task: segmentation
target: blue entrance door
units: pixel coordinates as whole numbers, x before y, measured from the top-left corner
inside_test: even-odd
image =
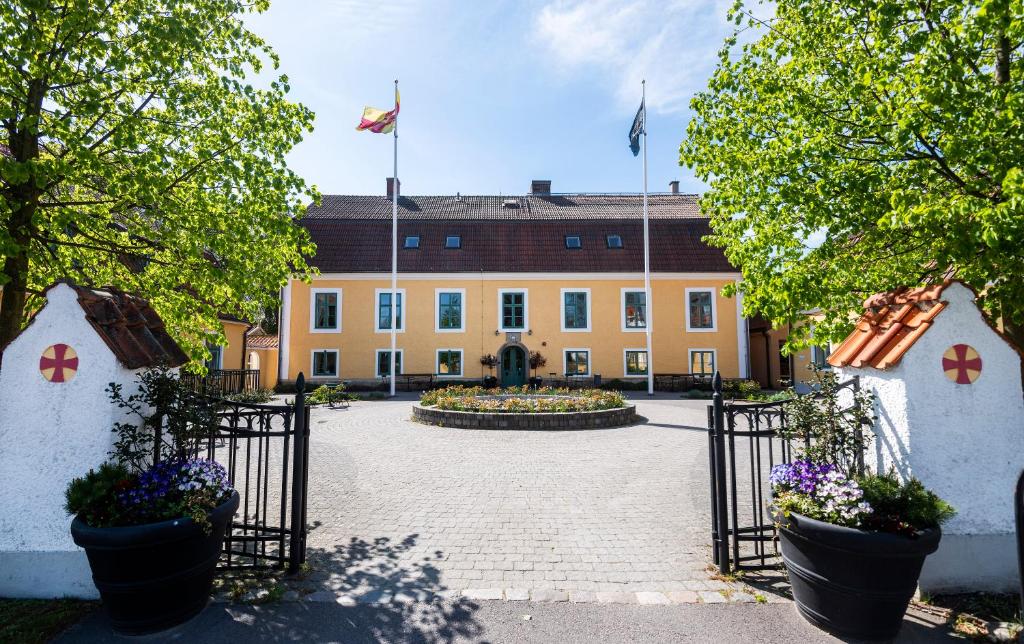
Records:
[[[503,350],[500,357],[501,363],[501,385],[505,387],[525,385],[527,381],[527,373],[525,352],[519,347],[511,346]]]

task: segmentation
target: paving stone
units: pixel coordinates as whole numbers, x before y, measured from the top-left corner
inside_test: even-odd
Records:
[[[544,602],[563,602],[568,601],[568,593],[563,591],[550,590],[544,589],[533,589],[530,594],[531,601]]]
[[[569,593],[569,601],[575,603],[592,603],[597,601],[597,596],[595,592],[585,591],[574,591]]]
[[[469,599],[486,600],[501,600],[503,597],[503,592],[501,588],[485,588],[475,589],[474,588],[462,590],[462,596]]]
[[[666,595],[672,603],[685,604],[698,603],[698,593],[691,591],[670,591]]]
[[[670,604],[671,603],[668,597],[664,594],[660,592],[654,592],[647,591],[643,592],[635,592],[637,603],[644,605]]]
[[[715,591],[700,591],[698,594],[702,603],[727,603],[728,601],[726,597],[721,592]]]
[[[504,592],[504,598],[509,601],[528,601],[530,598],[530,593],[529,589],[523,588],[507,588]]]
[[[617,592],[599,591],[594,593],[597,601],[603,603],[636,603],[636,594],[628,592]]]

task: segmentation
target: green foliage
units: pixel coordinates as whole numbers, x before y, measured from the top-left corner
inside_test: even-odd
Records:
[[[124,465],[138,475],[152,463],[157,423],[161,426],[160,461],[180,461],[197,455],[202,441],[213,434],[219,425],[218,406],[211,400],[197,394],[181,381],[176,372],[163,365],[141,371],[138,380],[138,391],[126,396],[121,385],[111,382],[107,389],[113,404],[134,418],[134,422],[116,422],[113,429],[118,436],[110,455],[115,461]]]
[[[815,340],[842,338],[850,329],[850,315],[869,294],[899,286],[939,280],[950,271],[982,293],[981,302],[991,316],[1002,314],[1013,328],[1024,324],[1024,82],[1024,12],[1020,3],[1003,0],[843,0],[778,0],[759,7],[737,0],[730,14],[738,26],[721,51],[720,62],[707,87],[691,102],[695,114],[679,157],[710,185],[702,206],[713,217],[711,243],[723,247],[729,260],[742,270],[745,314],[762,314],[777,326],[796,320],[799,312],[819,308],[825,318],[815,325]],[[798,324],[789,340],[792,349],[811,344],[810,326]]]
[[[272,401],[275,394],[273,390],[269,389],[255,389],[253,390],[248,390],[226,396],[227,400],[238,403],[259,404],[267,403]]]
[[[247,14],[267,10],[268,0],[109,0],[102,3],[65,0],[25,0],[0,4],[0,41],[4,42],[0,79],[0,121],[6,126],[0,162],[0,251],[6,260],[1,274],[0,347],[6,342],[38,304],[29,297],[57,279],[69,277],[82,284],[112,286],[147,297],[182,347],[195,358],[207,357],[206,341],[224,344],[218,312],[258,321],[289,276],[311,272],[305,260],[314,250],[307,234],[294,220],[318,193],[287,167],[285,157],[312,127],[313,115],[306,107],[288,100],[289,82],[285,75],[263,76],[255,86],[249,80],[279,60],[266,43],[246,28]]]
[[[84,477],[77,477],[70,482],[65,494],[65,508],[69,514],[77,515],[90,526],[116,525],[121,523],[123,506],[117,502],[116,493],[132,487],[138,479],[123,464],[105,463],[95,470],[90,469]]]
[[[330,404],[351,400],[352,396],[346,391],[343,382],[336,385],[321,385],[307,395],[306,402],[311,405]]]
[[[851,478],[858,474],[858,464],[865,447],[870,440],[870,423],[874,416],[872,395],[865,391],[856,391],[848,387],[844,395],[836,374],[832,371],[816,370],[817,392],[813,395],[796,395],[791,392],[791,398],[784,406],[788,421],[787,426],[778,430],[779,435],[789,440],[810,441],[809,445],[801,450],[804,458],[815,463],[837,465]]]
[[[421,395],[420,404],[446,410],[503,413],[547,413],[592,411],[621,408],[625,406],[625,399],[620,392],[597,389],[574,390],[543,388],[532,390],[526,386],[492,390],[475,387],[452,386],[427,392]]]
[[[864,493],[864,498],[872,507],[873,513],[866,523],[868,527],[889,532],[909,533],[937,527],[955,516],[955,509],[932,492],[926,489],[920,481],[912,478],[902,483],[894,473],[885,475],[873,475],[860,478],[858,481]]]
[[[760,385],[756,380],[742,379],[728,379],[723,381],[723,396],[728,398],[749,399],[761,393]]]

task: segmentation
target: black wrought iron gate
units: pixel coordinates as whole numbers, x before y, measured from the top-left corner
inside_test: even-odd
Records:
[[[304,561],[306,549],[309,437],[309,408],[305,405],[304,377],[301,373],[296,382],[296,396],[293,404],[277,405],[244,404],[223,401],[220,425],[207,442],[206,457],[221,463],[227,470],[232,484],[240,495],[240,506],[227,531],[220,566],[226,568],[286,567],[294,573]]]
[[[781,437],[779,432],[787,427],[786,400],[756,404],[744,401],[724,402],[721,377],[717,373],[714,379],[712,404],[708,408],[709,463],[712,527],[713,561],[721,573],[726,574],[739,569],[756,569],[774,565],[776,528],[768,509],[770,491],[769,474],[774,465],[791,462],[796,451],[792,442]],[[855,378],[839,385],[840,389],[849,388],[855,392],[859,390],[859,381]]]

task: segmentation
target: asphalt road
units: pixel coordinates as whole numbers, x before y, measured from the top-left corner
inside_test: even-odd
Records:
[[[593,642],[609,643],[678,642],[750,643],[765,642],[799,642],[803,644],[840,641],[805,623],[792,604],[775,604],[642,606],[638,605],[460,601],[434,604],[400,604],[344,606],[309,602],[279,603],[262,606],[211,605],[196,619],[171,631],[147,637],[115,638],[101,612],[90,616],[56,640],[63,644],[82,642],[168,642],[252,644],[263,642],[353,643],[376,642],[497,642],[548,643]],[[910,643],[949,641],[944,629],[908,617],[898,641]]]

